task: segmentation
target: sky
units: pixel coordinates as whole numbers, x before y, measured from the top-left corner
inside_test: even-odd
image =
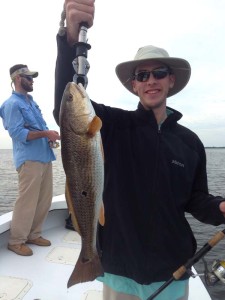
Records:
[[[110,0],[95,0],[95,18],[93,27],[88,30],[88,41],[92,48],[88,51],[88,59],[90,66],[87,91],[91,99],[103,104],[135,111],[138,102],[138,98],[126,90],[119,81],[115,73],[116,64],[133,59],[139,47],[150,45],[161,47],[167,50],[171,56],[184,58],[191,64],[192,70],[191,78],[187,86],[179,93],[169,98],[167,104],[184,115],[179,123],[189,128],[197,134],[205,146],[211,146],[218,147],[225,146],[225,92],[224,88],[225,70],[225,41],[224,37],[225,23],[224,13],[225,9],[225,0],[162,0],[158,1],[146,0]],[[49,128],[59,131],[52,114],[54,102],[54,73],[56,57],[56,38],[64,0],[11,0],[0,2],[1,49],[0,60],[0,106],[11,94],[11,81],[9,75],[9,68],[17,63],[27,64],[30,70],[38,71],[39,75],[34,81],[34,90],[31,94],[40,107]],[[11,148],[12,144],[8,132],[4,129],[0,119],[0,148]]]

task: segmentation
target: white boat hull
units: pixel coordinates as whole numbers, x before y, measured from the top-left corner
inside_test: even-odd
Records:
[[[53,243],[50,247],[40,247],[33,245],[29,245],[33,251],[33,255],[26,257],[17,255],[7,249],[10,221],[13,213],[8,213],[0,216],[0,299],[3,300],[64,300],[68,299],[81,300],[102,300],[102,284],[97,281],[79,284],[67,289],[67,282],[74,268],[75,263],[80,251],[80,240],[78,234],[73,231],[65,229],[65,220],[68,216],[67,206],[63,195],[54,197],[49,214],[44,226],[43,236],[48,239]],[[189,300],[209,300],[211,299],[200,278],[190,279],[190,291]]]

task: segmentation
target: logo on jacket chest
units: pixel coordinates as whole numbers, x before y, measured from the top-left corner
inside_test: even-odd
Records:
[[[174,159],[172,160],[172,164],[174,164],[180,167],[184,168],[184,163],[182,163]]]

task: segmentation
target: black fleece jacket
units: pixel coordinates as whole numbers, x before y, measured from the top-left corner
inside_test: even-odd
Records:
[[[189,212],[196,218],[202,222],[214,225],[225,223],[225,219],[219,209],[219,205],[223,198],[213,196],[208,193],[206,166],[206,157],[203,145],[195,133],[177,123],[182,116],[178,111],[168,108],[174,112],[169,115],[159,130],[156,120],[152,111],[146,111],[140,103],[136,111],[128,111],[99,104],[92,102],[97,115],[103,120],[103,126],[101,131],[105,157],[105,183],[103,199],[104,201],[106,222],[104,227],[99,226],[98,237],[99,246],[101,253],[101,259],[105,272],[128,277],[142,284],[148,284],[152,282],[168,280],[173,272],[193,256],[196,250],[196,242],[190,227],[185,217],[185,212]],[[56,65],[55,104],[54,115],[57,122],[62,94],[67,82],[71,81],[74,73],[71,62],[74,58],[74,49],[69,47],[66,42],[66,38],[57,36],[58,52]]]

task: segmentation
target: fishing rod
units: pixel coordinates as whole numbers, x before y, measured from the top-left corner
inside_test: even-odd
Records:
[[[179,280],[186,273],[193,277],[196,277],[191,270],[191,267],[202,258],[217,244],[225,237],[225,229],[221,231],[216,233],[194,256],[187,261],[187,263],[182,266],[175,271],[170,279],[164,283],[161,287],[150,296],[147,300],[151,300],[155,298],[158,295],[175,280]],[[214,275],[220,280],[224,283],[225,283],[225,262],[216,261],[213,266],[212,270]]]

